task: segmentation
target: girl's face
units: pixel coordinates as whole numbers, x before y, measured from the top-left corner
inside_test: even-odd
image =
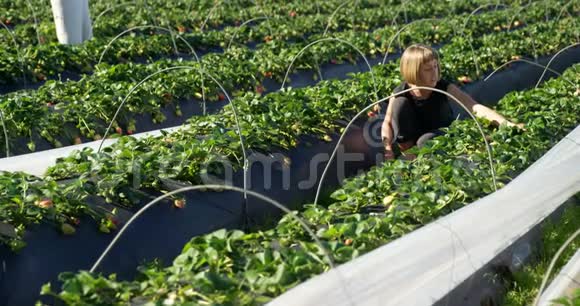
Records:
[[[439,79],[439,75],[438,70],[439,72],[438,61],[434,59],[429,62],[421,65],[419,78],[422,82],[421,86],[424,86],[435,87]]]

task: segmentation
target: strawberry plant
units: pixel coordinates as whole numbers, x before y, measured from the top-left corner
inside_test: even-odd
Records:
[[[16,251],[26,245],[21,239],[29,225],[42,222],[51,223],[59,227],[63,234],[74,234],[73,224],[78,224],[78,217],[84,215],[91,215],[96,218],[100,218],[99,213],[86,206],[85,201],[88,194],[82,180],[71,183],[61,184],[52,180],[42,179],[22,173],[14,173],[0,172],[0,180],[2,187],[0,194],[0,222],[7,224],[12,228],[12,234],[0,233],[0,242],[6,244]]]

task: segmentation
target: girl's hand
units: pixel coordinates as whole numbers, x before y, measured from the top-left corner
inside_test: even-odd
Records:
[[[517,123],[509,122],[509,120],[506,124],[507,126],[512,127],[516,127],[524,131],[526,131],[525,124],[523,123],[515,124]]]
[[[384,154],[385,160],[393,160],[395,159],[395,155],[391,145],[387,145],[389,146],[385,146],[385,152]]]

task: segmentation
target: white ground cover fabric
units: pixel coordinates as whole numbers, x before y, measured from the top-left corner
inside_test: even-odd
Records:
[[[48,168],[55,165],[57,159],[68,156],[75,150],[81,150],[88,147],[96,151],[99,147],[101,140],[81,144],[43,151],[6,158],[0,159],[0,171],[7,171],[14,172],[19,171],[41,177],[43,176]],[[150,136],[158,136],[162,135],[160,130],[156,130],[132,135],[132,137],[138,138],[142,138]],[[106,139],[103,145],[103,148],[113,144],[118,140],[114,139]],[[180,126],[162,130],[170,133],[182,127]]]

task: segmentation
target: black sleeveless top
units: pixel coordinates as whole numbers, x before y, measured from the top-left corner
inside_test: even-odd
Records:
[[[454,119],[453,116],[453,112],[448,100],[448,96],[442,93],[433,91],[427,99],[419,100],[409,91],[395,96],[398,98],[403,97],[412,101],[417,115],[417,119],[422,128],[426,130],[431,130],[443,127],[448,127]],[[446,91],[450,84],[447,80],[441,79],[436,84],[435,88]],[[409,88],[407,82],[404,82],[395,88],[394,93],[397,93]]]

